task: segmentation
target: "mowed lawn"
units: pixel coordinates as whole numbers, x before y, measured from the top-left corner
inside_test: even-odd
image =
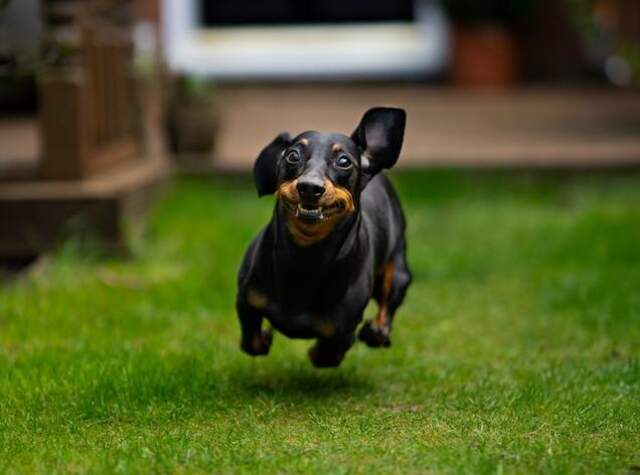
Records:
[[[85,245],[66,244],[41,269],[0,289],[0,472],[187,473],[630,473],[640,470],[640,176],[554,178],[505,173],[467,173],[436,171],[393,174],[409,221],[409,257],[415,280],[397,316],[390,349],[371,350],[358,343],[338,370],[314,370],[306,356],[310,341],[293,341],[277,334],[269,357],[254,360],[238,350],[239,331],[234,310],[235,274],[246,244],[268,219],[274,202],[271,198],[257,199],[249,179],[181,180],[153,211],[145,236],[132,240],[133,257],[122,260],[100,258]]]

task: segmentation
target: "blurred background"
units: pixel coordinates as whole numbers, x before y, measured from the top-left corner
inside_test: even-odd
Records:
[[[173,173],[205,174],[248,173],[259,150],[279,132],[312,129],[349,133],[368,106],[391,105],[407,108],[409,119],[401,167],[538,168],[591,168],[632,167],[640,164],[640,2],[633,0],[263,0],[0,0],[0,258],[9,265],[22,266],[52,247],[64,235],[90,228],[108,247],[123,249],[123,222],[135,223]]]

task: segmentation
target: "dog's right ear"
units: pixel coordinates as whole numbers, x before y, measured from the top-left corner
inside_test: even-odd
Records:
[[[262,150],[255,162],[253,170],[254,180],[259,197],[269,194],[275,193],[277,186],[277,168],[278,160],[282,155],[283,151],[291,144],[291,139],[288,133],[281,133],[268,145]]]

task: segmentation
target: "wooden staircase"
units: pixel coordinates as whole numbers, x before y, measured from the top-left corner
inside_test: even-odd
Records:
[[[97,241],[112,249],[124,249],[123,225],[126,220],[137,222],[159,185],[170,176],[171,169],[164,157],[158,130],[158,103],[133,71],[132,0],[46,0],[42,3],[47,32],[43,68],[39,78],[40,108],[37,127],[40,150],[31,174],[7,174],[0,183],[0,258],[12,259],[30,257],[50,250],[65,234],[90,233]]]

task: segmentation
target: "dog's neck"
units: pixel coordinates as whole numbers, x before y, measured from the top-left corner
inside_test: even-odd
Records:
[[[350,258],[359,244],[359,237],[361,217],[359,210],[345,217],[343,221],[337,224],[333,230],[323,239],[309,246],[301,246],[292,236],[288,226],[286,212],[281,204],[277,203],[275,208],[272,228],[274,235],[274,254],[275,260],[274,265],[281,266],[281,265],[294,267],[305,266],[322,266],[320,268],[349,266]]]
[[[353,280],[360,272],[360,263],[358,256],[366,255],[358,250],[366,239],[361,239],[364,226],[360,226],[361,218],[359,211],[354,212],[337,225],[325,239],[307,247],[299,246],[292,237],[288,228],[284,211],[277,204],[270,228],[273,245],[271,268],[272,285],[276,293],[287,295],[287,301],[291,311],[300,311],[314,306],[319,312],[328,301],[324,296],[329,295],[334,299],[349,288]]]

